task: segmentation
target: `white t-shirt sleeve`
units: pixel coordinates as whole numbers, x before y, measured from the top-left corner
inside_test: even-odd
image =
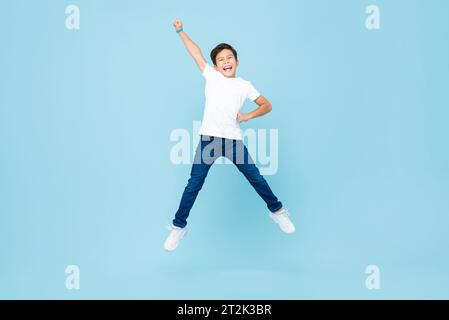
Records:
[[[203,70],[202,75],[207,79],[211,77],[215,71],[209,64],[210,63],[206,63],[206,64]]]
[[[247,97],[249,100],[254,101],[261,95],[257,89],[253,86],[251,82],[248,82],[248,92]]]

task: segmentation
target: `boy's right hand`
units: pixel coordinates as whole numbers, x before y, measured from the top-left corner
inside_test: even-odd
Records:
[[[174,20],[173,22],[173,26],[176,30],[183,42],[186,48],[189,53],[193,58],[198,66],[201,72],[203,73],[207,62],[203,56],[200,48],[191,40],[189,36],[183,32],[182,31],[183,25],[181,21],[179,20]]]
[[[173,23],[173,27],[177,30],[175,31],[182,29],[183,27],[182,22],[180,20],[175,20]]]

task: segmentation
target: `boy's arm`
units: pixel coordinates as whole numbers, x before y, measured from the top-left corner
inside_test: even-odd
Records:
[[[272,110],[272,106],[270,102],[264,97],[261,94],[254,102],[259,106],[258,108],[248,113],[244,114],[239,112],[237,116],[237,122],[244,122],[263,115],[271,111]]]
[[[189,53],[193,58],[198,66],[201,72],[203,72],[206,64],[207,63],[205,59],[202,54],[201,50],[188,36],[183,30],[183,25],[181,21],[177,20],[176,19],[173,23],[174,28],[175,28],[182,40],[186,48]]]

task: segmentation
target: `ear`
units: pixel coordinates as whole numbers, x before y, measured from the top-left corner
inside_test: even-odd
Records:
[[[217,71],[219,71],[218,67],[214,64],[214,69]]]

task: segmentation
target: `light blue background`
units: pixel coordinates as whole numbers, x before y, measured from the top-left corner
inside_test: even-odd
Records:
[[[27,1],[7,0],[0,3],[0,298],[85,299],[99,298],[178,299],[331,299],[449,298],[449,152],[448,143],[449,1],[360,1],[156,1]],[[189,129],[202,116],[204,81],[170,24],[175,17],[183,20],[188,34],[202,47],[205,57],[218,42],[229,42],[237,48],[240,60],[239,75],[253,83],[274,104],[272,113],[243,125],[244,128],[279,129],[279,168],[276,175],[266,177],[272,188],[290,211],[298,232],[291,236],[285,235],[268,219],[266,206],[234,166],[214,165],[189,218],[189,233],[175,253],[164,253],[162,244],[188,178],[191,166],[171,164],[169,135],[175,128]],[[72,31],[65,29],[65,7],[71,3],[81,7],[81,30]],[[381,30],[370,31],[365,28],[366,8],[371,3],[381,8]],[[81,290],[65,289],[66,265],[77,264],[81,270]],[[367,290],[365,268],[372,263],[379,266],[381,273],[381,290]]]

